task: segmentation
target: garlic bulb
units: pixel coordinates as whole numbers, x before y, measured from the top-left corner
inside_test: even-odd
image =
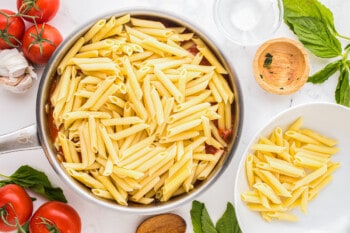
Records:
[[[22,93],[29,89],[33,84],[33,79],[36,79],[37,77],[36,73],[33,71],[33,67],[29,65],[25,57],[16,48],[10,49],[0,50],[0,84],[3,84],[5,88],[13,92],[18,93]]]

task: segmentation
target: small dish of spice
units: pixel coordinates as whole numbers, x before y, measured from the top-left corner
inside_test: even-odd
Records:
[[[310,69],[308,55],[304,47],[297,41],[287,38],[276,38],[278,39],[273,39],[266,42],[259,47],[256,53],[253,64],[254,76],[259,85],[268,92],[281,95],[286,95],[291,94],[299,90],[304,85],[308,78]]]

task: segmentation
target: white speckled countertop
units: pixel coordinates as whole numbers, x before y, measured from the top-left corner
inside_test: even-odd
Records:
[[[197,199],[205,203],[212,218],[215,222],[225,210],[227,201],[233,201],[233,187],[235,170],[245,148],[255,133],[274,116],[280,112],[292,106],[310,102],[334,102],[334,92],[337,81],[336,76],[321,85],[306,84],[301,90],[294,94],[287,96],[279,96],[267,93],[260,88],[253,77],[252,64],[253,58],[258,46],[245,47],[236,45],[226,39],[216,28],[213,17],[213,8],[214,0],[201,1],[197,0],[131,0],[127,1],[103,0],[61,0],[61,6],[57,15],[51,22],[61,31],[62,35],[66,37],[81,25],[92,19],[115,10],[132,7],[170,11],[177,16],[187,19],[210,37],[219,48],[227,57],[235,69],[242,89],[244,105],[244,121],[242,135],[240,144],[232,162],[221,178]],[[110,233],[114,232],[133,233],[138,225],[146,216],[125,215],[103,208],[99,208],[83,199],[80,199],[78,195],[69,190],[52,169],[45,156],[43,150],[37,150],[16,152],[0,155],[0,173],[9,174],[16,170],[20,165],[27,164],[45,171],[49,176],[53,183],[63,188],[70,204],[76,208],[81,215],[84,233],[93,233],[97,232]],[[23,95],[13,94],[0,87],[0,135],[35,123],[35,110],[36,92],[39,82],[37,81],[32,89]],[[350,19],[349,15],[350,1],[338,0],[322,0],[334,13],[336,27],[341,34],[350,35]],[[185,218],[188,226],[188,232],[192,232],[190,213],[191,203],[172,211]],[[311,73],[322,67],[328,61],[319,59],[310,54]],[[285,36],[295,38],[286,26],[284,23],[273,37]],[[15,0],[1,0],[0,8],[15,10]],[[35,209],[39,206],[42,200],[38,200],[35,204]],[[43,68],[38,68],[40,75]]]

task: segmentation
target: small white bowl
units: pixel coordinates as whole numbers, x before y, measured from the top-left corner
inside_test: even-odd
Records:
[[[243,233],[296,233],[341,233],[350,232],[350,187],[349,183],[350,175],[350,126],[349,122],[350,116],[350,109],[337,104],[325,103],[310,103],[293,107],[281,113],[273,119],[257,133],[247,147],[241,159],[235,180],[235,184],[234,203],[239,224]],[[298,207],[293,213],[299,216],[298,222],[289,222],[277,220],[270,222],[263,220],[259,213],[249,210],[246,205],[241,199],[240,194],[245,191],[249,190],[245,172],[245,163],[246,157],[254,143],[262,136],[268,136],[278,125],[283,129],[300,116],[303,118],[303,127],[313,129],[318,132],[327,136],[338,140],[337,146],[340,150],[337,154],[333,155],[332,160],[340,162],[340,167],[333,174],[334,178],[318,195],[315,199],[309,202],[307,214],[303,214]]]

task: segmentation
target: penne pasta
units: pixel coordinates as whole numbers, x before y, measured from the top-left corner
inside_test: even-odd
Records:
[[[167,28],[163,25],[163,23],[156,21],[152,20],[148,20],[136,18],[131,17],[133,18],[129,19],[131,20],[132,25],[140,27],[151,28],[163,29]]]
[[[259,212],[264,220],[269,221],[278,220],[293,221],[297,221],[298,217],[289,211],[299,206],[303,213],[307,213],[308,205],[309,201],[314,199],[317,195],[326,185],[330,183],[333,177],[333,173],[337,170],[340,164],[332,161],[332,155],[338,152],[339,148],[335,147],[338,141],[322,135],[313,130],[303,128],[303,120],[300,116],[291,124],[284,131],[282,127],[275,127],[268,137],[261,136],[259,140],[252,145],[245,161],[245,169],[249,191],[241,193],[241,200],[247,203],[248,209]]]
[[[78,39],[69,51],[64,57],[61,61],[59,65],[58,64],[57,72],[59,75],[63,74],[64,71],[67,65],[71,58],[73,58],[78,52],[84,44],[86,41],[87,40],[83,37],[79,39]]]
[[[81,38],[77,40],[61,61],[57,69],[57,82],[50,98],[50,107],[52,107],[53,123],[59,133],[54,143],[64,167],[72,177],[90,189],[93,195],[115,201],[121,205],[126,205],[130,202],[148,204],[158,201],[165,202],[173,197],[194,190],[199,183],[209,178],[227,152],[226,148],[235,128],[232,121],[234,94],[227,80],[225,65],[212,52],[195,34],[185,27],[169,27],[167,23],[150,19],[134,17],[127,14],[120,17],[113,16],[97,21]],[[267,207],[268,198],[264,197],[264,203]],[[253,159],[251,165],[253,174]]]
[[[308,129],[303,129],[302,128],[301,133],[314,139],[326,145],[327,146],[331,147],[336,145],[337,144],[337,140],[335,140],[320,134],[312,130]]]

